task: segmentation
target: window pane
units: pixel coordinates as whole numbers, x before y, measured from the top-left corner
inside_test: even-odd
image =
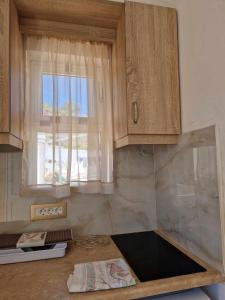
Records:
[[[37,183],[40,184],[51,184],[53,181],[53,151],[52,134],[42,133],[38,132],[38,146],[37,144],[38,151],[38,159],[37,166],[38,164],[37,177]]]
[[[43,115],[47,116],[51,116],[53,113],[53,76],[48,74],[43,74],[42,77],[42,97],[43,101],[42,105],[43,109]]]
[[[88,162],[87,155],[87,134],[73,134],[72,141],[72,154],[71,175],[71,181],[77,181],[75,180],[83,181],[87,181]]]
[[[62,184],[67,182],[67,176],[68,156],[71,153],[72,164],[71,165],[71,181],[81,180],[82,181],[87,181],[87,171],[88,167],[87,152],[87,134],[72,134],[72,149],[70,153],[68,150],[70,140],[70,134],[64,133],[59,133],[55,135],[55,153],[53,146],[53,135],[49,133],[44,133],[38,132],[38,168],[37,172],[38,184]]]
[[[70,78],[67,76],[63,76],[57,75],[59,76],[54,76],[55,84],[57,90],[55,102],[56,108],[56,114],[60,116],[69,116],[70,114],[70,103],[71,99],[70,92]]]
[[[71,77],[71,96],[73,104],[73,112],[77,110],[78,113],[77,114],[81,117],[87,117],[88,115],[87,96],[87,78],[83,77]]]
[[[53,110],[55,115],[62,116],[70,116],[72,112],[72,116],[86,117],[88,116],[87,93],[87,77],[81,77],[62,75],[58,75],[42,74],[42,96],[43,116],[49,116],[53,115]]]
[[[75,181],[79,180],[83,181],[87,181],[88,160],[87,157],[87,133],[81,133],[74,134],[64,133],[56,133],[53,139],[53,133],[38,132],[38,143],[37,147],[38,151],[38,171],[37,169],[38,184],[60,184],[67,183],[68,161],[71,157],[71,181]],[[55,115],[64,117],[71,116],[88,117],[88,103],[87,98],[88,79],[85,77],[81,77],[61,75],[42,74],[43,116],[51,116]],[[72,142],[72,148],[70,152],[69,149],[70,142]]]
[[[38,184],[62,184],[67,182],[67,175],[68,153],[68,134],[63,134],[65,133],[55,135],[55,153],[53,146],[53,135],[48,133],[40,133],[39,131],[38,136]],[[53,167],[54,164],[54,169]]]

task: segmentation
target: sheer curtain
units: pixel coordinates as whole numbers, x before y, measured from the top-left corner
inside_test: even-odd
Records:
[[[71,187],[81,192],[100,193],[111,193],[113,178],[113,143],[112,124],[111,49],[107,44],[58,39],[56,38],[27,36],[25,40],[26,60],[26,92],[24,126],[23,182],[22,194],[30,193],[28,192],[50,195],[57,197],[64,197],[70,194]]]

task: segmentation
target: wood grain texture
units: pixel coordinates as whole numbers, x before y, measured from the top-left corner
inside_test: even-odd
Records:
[[[7,179],[8,181],[7,172],[8,163],[7,158],[7,154],[5,153],[0,153],[0,222],[7,222],[6,214],[7,200],[8,191],[7,190]]]
[[[178,139],[178,135],[147,135],[131,134],[116,140],[115,143],[115,148],[120,148],[129,145],[149,144],[155,145],[160,144],[176,144]]]
[[[143,4],[132,2],[125,2],[126,50],[127,84],[128,118],[128,134],[180,134],[180,120],[178,58],[177,31],[177,15],[174,9]],[[138,107],[138,120],[135,125],[134,118],[133,103],[136,102]]]
[[[23,144],[22,140],[9,133],[0,133],[0,152],[10,152],[21,151],[23,148]]]
[[[10,10],[10,92],[10,99],[7,101],[10,101],[10,133],[19,138],[21,138],[22,131],[23,99],[24,94],[23,91],[23,45],[22,36],[19,30],[19,21],[16,8],[14,3],[15,2],[11,1]]]
[[[9,102],[8,100],[10,95],[9,90],[9,13],[9,0],[1,0],[0,3],[0,59],[0,132],[9,132]]]
[[[112,51],[112,59],[113,81],[113,102],[114,140],[117,140],[127,135],[128,131],[127,126],[127,108],[126,85],[126,64],[125,51],[125,20],[124,9],[118,26],[116,40],[113,46]]]
[[[122,255],[112,240],[108,236],[108,244],[103,245],[98,244],[91,249],[86,249],[81,246],[70,245],[67,255],[64,258],[18,264],[4,265],[0,266],[0,281],[1,297],[4,299],[14,299],[21,300],[28,295],[34,300],[39,299],[46,300],[52,299],[69,300],[67,299],[86,300],[117,300],[134,299],[187,289],[225,281],[225,276],[209,266],[178,245],[177,243],[172,242],[179,249],[208,270],[206,272],[174,277],[146,282],[140,282],[134,274],[137,281],[136,285],[132,287],[103,291],[69,294],[66,284],[69,274],[73,272],[74,264],[93,261],[110,259],[122,257]],[[169,237],[164,235],[164,238],[169,239]]]
[[[22,74],[22,59],[23,55],[22,50],[22,37],[19,31],[19,26],[17,12],[13,0],[0,0],[0,44],[4,46],[0,48],[0,152],[13,151],[17,151],[22,149],[22,141],[20,140],[21,136],[22,109],[20,105],[23,91]]]
[[[16,5],[19,11],[19,15],[23,17],[36,19],[40,19],[63,22],[92,26],[95,26],[109,28],[116,28],[118,21],[120,17],[123,4],[111,1],[97,0],[16,0]]]
[[[20,30],[22,33],[36,35],[52,36],[60,38],[67,38],[81,40],[97,41],[100,42],[112,43],[115,41],[116,33],[115,29],[108,28],[104,28],[84,25],[80,25],[62,22],[44,20],[40,20],[28,18],[20,18]]]

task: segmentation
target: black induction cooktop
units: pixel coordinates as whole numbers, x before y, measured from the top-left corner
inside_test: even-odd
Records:
[[[172,277],[175,276],[191,274],[206,271],[205,269],[168,242],[152,231],[144,232],[125,234],[115,235],[111,236],[113,240],[141,282]]]

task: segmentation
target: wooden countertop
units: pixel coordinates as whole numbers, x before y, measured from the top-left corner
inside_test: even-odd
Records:
[[[225,282],[225,275],[213,269],[203,262],[186,251],[162,232],[156,231],[160,235],[208,270],[203,273],[199,273],[157,280],[140,283],[137,278],[137,284],[131,287],[104,291],[91,292],[85,293],[69,294],[66,283],[69,275],[73,270],[75,263],[102,260],[123,257],[109,236],[106,244],[100,244],[91,249],[87,249],[81,246],[70,245],[67,253],[64,258],[45,260],[33,262],[20,263],[0,266],[0,300],[7,299],[26,300],[31,299],[35,300],[56,299],[64,300],[68,299],[81,300],[115,300],[133,299],[192,288],[221,282]]]

